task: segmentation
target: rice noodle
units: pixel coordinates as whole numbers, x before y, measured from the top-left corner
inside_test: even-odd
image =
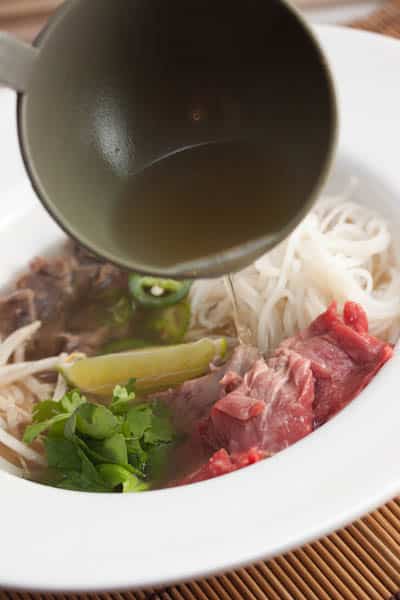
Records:
[[[53,370],[62,363],[64,357],[54,357],[31,362],[26,362],[8,365],[0,367],[0,387],[8,385],[26,378],[32,375],[38,374],[45,371]]]
[[[0,443],[24,458],[29,461],[37,465],[41,466],[45,466],[46,462],[43,456],[22,442],[14,436],[9,433],[5,430],[6,424],[4,420],[0,418]]]
[[[53,401],[58,402],[61,400],[66,393],[68,388],[67,383],[64,377],[60,374],[59,374],[55,390],[54,391],[53,397]]]
[[[33,395],[39,400],[42,401],[51,398],[54,390],[54,385],[52,384],[43,383],[33,376],[29,376],[23,380],[22,385]]]
[[[50,398],[55,394],[55,385],[41,382],[35,375],[53,369],[65,360],[65,356],[55,357],[38,361],[25,362],[25,347],[41,326],[40,322],[36,322],[14,332],[0,344],[0,444],[9,449],[10,453],[0,457],[0,468],[10,473],[20,475],[29,472],[29,464],[40,466],[45,466],[45,459],[38,451],[28,446],[21,441],[25,427],[32,422],[32,412],[36,402]],[[66,385],[61,375],[57,387],[59,394],[66,390]],[[23,469],[16,467],[8,461],[9,455],[19,461]],[[14,363],[9,362],[13,356]]]
[[[13,354],[18,350],[24,349],[25,343],[31,339],[41,326],[41,323],[37,321],[27,326],[16,331],[9,336],[0,346],[0,365],[5,365]]]
[[[286,241],[258,260],[255,264],[234,276],[234,281],[242,323],[254,332],[253,342],[264,352],[272,350],[283,339],[304,328],[325,309],[332,300],[337,300],[340,306],[350,299],[361,304],[367,312],[372,333],[391,342],[396,342],[400,332],[400,259],[397,253],[388,221],[369,208],[349,200],[355,185],[353,181],[343,195],[322,198],[316,206]],[[222,280],[196,281],[191,290],[193,336],[212,333],[233,325],[233,309]]]

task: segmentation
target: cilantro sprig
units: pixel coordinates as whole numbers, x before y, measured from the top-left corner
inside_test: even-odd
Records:
[[[72,390],[65,395],[60,402],[48,401],[41,402],[35,407],[32,424],[25,430],[24,441],[29,445],[38,438],[43,440],[48,464],[45,482],[56,487],[72,490],[94,492],[140,492],[150,488],[153,462],[159,464],[159,456],[164,455],[174,441],[175,436],[168,411],[158,402],[135,404],[134,380],[131,380],[126,386],[116,386],[109,407],[91,402],[77,390]]]

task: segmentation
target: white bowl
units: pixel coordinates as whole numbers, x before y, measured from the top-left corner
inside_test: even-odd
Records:
[[[47,488],[0,473],[2,522],[1,529],[0,585],[39,590],[84,591],[150,586],[200,576],[275,555],[320,536],[347,523],[400,492],[400,438],[398,431],[400,420],[400,403],[398,398],[400,358],[397,350],[394,358],[381,370],[365,391],[335,418],[315,433],[273,458],[224,477],[182,488],[132,495],[90,495]],[[318,28],[317,33],[332,65],[337,82],[341,123],[338,158],[330,185],[341,189],[350,175],[360,176],[358,200],[378,208],[389,216],[395,228],[400,224],[400,179],[399,156],[400,136],[398,68],[400,63],[400,43],[374,35],[336,28]],[[9,281],[34,255],[50,251],[64,237],[33,198],[25,177],[17,149],[13,95],[0,92],[0,148],[2,159],[2,204],[0,214],[0,277],[3,282]]]

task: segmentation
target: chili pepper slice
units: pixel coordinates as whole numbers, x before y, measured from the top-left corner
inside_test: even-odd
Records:
[[[177,304],[187,296],[190,290],[191,285],[191,281],[178,281],[170,279],[164,279],[148,276],[143,276],[132,274],[129,279],[129,289],[135,301],[141,306],[147,308],[162,308]]]

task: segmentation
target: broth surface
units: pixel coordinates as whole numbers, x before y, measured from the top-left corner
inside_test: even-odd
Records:
[[[241,244],[266,236],[270,237],[272,246],[285,226],[295,217],[299,209],[291,193],[284,162],[266,154],[261,142],[237,141],[209,144],[178,152],[152,165],[133,177],[123,196],[115,204],[111,234],[121,256],[128,256],[136,262],[163,268],[172,268],[178,264],[194,261],[214,254],[221,253]]]

